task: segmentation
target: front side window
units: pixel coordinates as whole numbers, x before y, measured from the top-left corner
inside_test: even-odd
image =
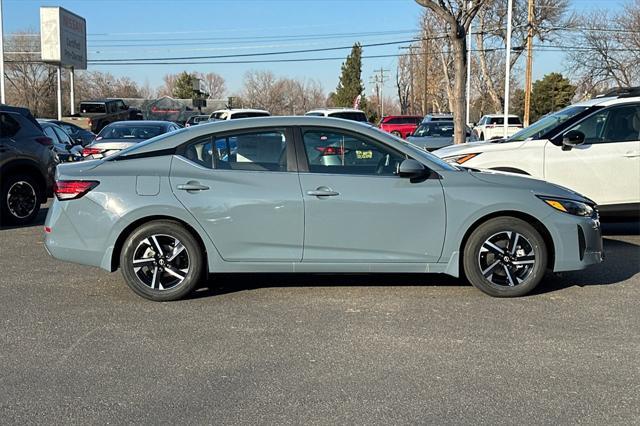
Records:
[[[310,172],[315,173],[347,174],[362,175],[389,176],[396,175],[399,166],[406,156],[379,142],[362,138],[332,130],[313,130],[305,130],[303,139]]]
[[[350,112],[346,111],[348,112],[335,112],[330,114],[330,117],[335,118],[339,118],[344,119],[361,122],[367,122],[367,119],[365,114],[361,112]]]
[[[613,107],[599,111],[585,119],[577,125],[570,129],[582,132],[585,136],[585,144],[593,144],[613,142],[635,141],[640,140],[640,105],[633,104]]]
[[[287,141],[284,129],[237,134],[226,136],[214,137],[213,150],[215,168],[237,170],[266,171],[287,171],[287,157],[286,153]]]
[[[72,145],[72,142],[68,134],[62,130],[60,130],[54,127],[53,129],[55,132],[60,142],[68,145]]]

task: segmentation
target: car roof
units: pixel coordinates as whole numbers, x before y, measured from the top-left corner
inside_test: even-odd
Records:
[[[214,111],[213,113],[226,112],[234,113],[241,112],[254,112],[269,113],[269,111],[260,109],[242,108],[235,108],[231,109],[222,109]]]
[[[364,111],[357,109],[344,107],[346,108],[330,108],[316,109],[308,111],[304,114],[315,113],[323,113],[344,112],[351,112],[364,113]]]

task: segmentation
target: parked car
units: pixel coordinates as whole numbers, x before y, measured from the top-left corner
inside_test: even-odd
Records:
[[[60,126],[50,121],[40,119],[38,121],[43,130],[44,134],[52,140],[54,149],[60,162],[78,161],[82,159],[82,146],[80,142],[74,141],[71,138]]]
[[[63,121],[69,122],[79,127],[90,131],[95,134],[99,133],[107,124],[119,121],[134,120],[142,120],[142,114],[140,110],[132,108],[125,104],[122,99],[98,99],[100,100],[85,101],[80,103],[79,108],[80,112],[72,116],[63,117]]]
[[[184,127],[188,127],[193,126],[199,124],[203,122],[207,122],[210,118],[209,115],[194,115],[190,117],[189,117],[185,123]]]
[[[492,296],[520,296],[538,286],[548,268],[557,272],[580,269],[602,261],[602,244],[596,207],[591,201],[574,192],[546,182],[510,174],[469,170],[452,165],[379,129],[347,120],[330,120],[314,117],[272,117],[210,123],[155,138],[103,159],[86,163],[71,163],[59,166],[56,196],[45,222],[45,247],[55,258],[115,270],[120,268],[128,285],[138,294],[152,300],[176,300],[197,288],[206,273],[273,272],[355,273],[360,272],[427,272],[466,276],[473,285]],[[317,150],[319,142],[334,148],[334,154]],[[314,153],[337,156],[338,161],[325,161]],[[232,138],[238,148],[234,156],[228,146]]]
[[[94,140],[96,135],[90,131],[89,131],[69,122],[52,119],[41,119],[38,121],[42,122],[44,121],[53,123],[63,129],[71,138],[74,142],[79,143],[83,146],[86,146]]]
[[[53,149],[53,141],[43,133],[42,129],[28,109],[0,105],[0,222],[21,225],[31,222],[38,214],[40,207],[52,193],[55,170],[58,160]]]
[[[110,124],[104,128],[97,136],[94,142],[83,149],[82,154],[86,159],[96,159],[111,155],[121,150],[137,144],[143,141],[172,131],[179,130],[178,125],[172,122],[166,121],[152,121],[123,121]]]
[[[505,138],[504,127],[504,114],[494,114],[483,116],[478,123],[474,126],[473,131],[479,140],[487,140]],[[523,128],[522,120],[516,115],[509,115],[508,118],[507,137],[511,136],[519,131]]]
[[[428,151],[432,151],[450,145],[454,143],[454,123],[451,121],[433,121],[422,123],[416,130],[413,135],[406,138],[408,142],[412,143]],[[470,129],[467,126],[466,130],[467,142],[475,140]]]
[[[264,110],[254,109],[226,109],[214,111],[209,117],[210,119],[223,120],[227,120],[243,118],[247,118],[266,117],[271,115],[268,111]]]
[[[625,92],[614,92],[606,96],[575,104],[543,118],[505,140],[494,142],[476,143],[446,147],[433,153],[449,162],[473,168],[492,169],[530,175],[570,188],[585,195],[597,203],[603,217],[640,217],[640,89],[636,88]]]
[[[409,136],[412,135],[422,120],[422,117],[418,116],[389,116],[383,117],[378,126],[383,130],[405,139]]]
[[[368,122],[366,115],[363,111],[357,109],[345,108],[329,108],[327,109],[320,109],[312,110],[306,113],[305,112],[305,116],[315,116],[337,118],[366,123]]]
[[[430,113],[432,114],[427,114],[422,121],[422,122],[443,121],[453,121],[453,115],[450,113]]]

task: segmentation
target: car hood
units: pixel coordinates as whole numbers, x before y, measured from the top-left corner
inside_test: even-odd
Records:
[[[526,175],[492,170],[476,169],[467,168],[470,175],[481,181],[499,186],[506,186],[518,188],[526,188],[538,195],[543,195],[561,198],[565,198],[593,204],[596,204],[592,200],[568,188]]]
[[[491,151],[498,151],[516,149],[520,147],[525,141],[513,142],[500,142],[503,140],[495,140],[493,141],[470,142],[463,144],[451,145],[440,149],[433,152],[433,154],[441,158],[442,158],[471,153],[477,153]]]

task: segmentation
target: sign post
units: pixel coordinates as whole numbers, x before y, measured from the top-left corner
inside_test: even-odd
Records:
[[[58,119],[62,119],[62,67],[71,67],[70,78],[70,104],[71,113],[75,113],[74,82],[74,69],[83,70],[87,68],[86,25],[85,19],[61,7],[40,7],[41,60],[45,62],[57,65],[57,91]]]

